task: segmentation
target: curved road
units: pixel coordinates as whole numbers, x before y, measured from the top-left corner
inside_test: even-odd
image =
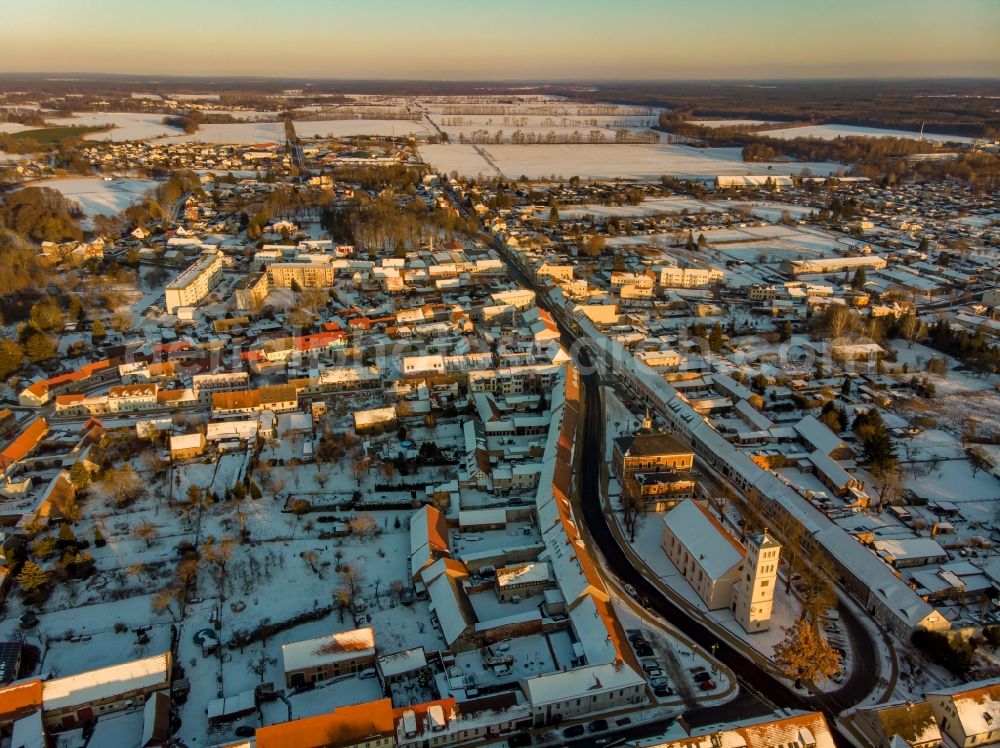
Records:
[[[650,608],[660,615],[706,651],[715,646],[715,657],[733,671],[741,687],[739,696],[723,705],[691,709],[684,714],[685,721],[692,726],[703,726],[734,721],[770,713],[782,708],[824,712],[838,747],[847,748],[852,746],[836,723],[839,712],[867,696],[874,684],[874,661],[871,657],[870,667],[854,673],[845,685],[835,693],[809,696],[796,692],[758,666],[741,651],[730,645],[699,621],[690,617],[668,598],[633,566],[609,528],[602,506],[599,467],[603,463],[604,423],[600,399],[601,377],[595,370],[586,346],[574,345],[577,337],[566,326],[531,281],[500,244],[490,237],[491,241],[506,261],[511,272],[525,287],[536,290],[538,304],[551,313],[559,328],[567,350],[575,350],[585,397],[584,430],[582,445],[583,455],[579,480],[584,521],[593,540],[604,556],[607,568],[622,580],[633,585],[641,597],[646,597]],[[858,622],[857,627],[867,644],[872,639]],[[852,635],[857,634],[854,625],[849,625]],[[866,652],[856,646],[855,652]]]

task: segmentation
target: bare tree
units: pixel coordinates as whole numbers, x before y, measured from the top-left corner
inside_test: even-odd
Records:
[[[147,548],[150,548],[152,544],[158,537],[158,531],[155,525],[147,519],[143,519],[136,524],[132,530],[132,534],[135,539],[144,541]]]
[[[276,664],[276,660],[273,656],[268,655],[263,645],[261,645],[247,658],[247,668],[253,674],[257,675],[261,683],[264,683],[264,678],[268,668]]]
[[[376,535],[378,531],[377,523],[373,516],[367,512],[363,512],[355,515],[349,522],[351,532],[365,542]]]

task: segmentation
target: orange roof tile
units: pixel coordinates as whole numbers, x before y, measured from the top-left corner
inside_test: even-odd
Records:
[[[49,431],[48,422],[43,418],[39,418],[28,425],[0,454],[0,467],[6,467],[24,458],[33,450]]]
[[[395,735],[395,728],[391,699],[383,699],[351,706],[340,707],[329,713],[260,728],[256,732],[257,748],[325,748],[329,746],[349,745],[364,742],[367,737]]]
[[[37,678],[30,680],[16,682],[4,687],[0,687],[0,721],[8,721],[33,711],[42,705],[42,680]]]

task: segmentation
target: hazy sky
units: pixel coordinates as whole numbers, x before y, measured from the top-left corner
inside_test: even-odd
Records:
[[[838,77],[843,76],[1000,76],[1000,0],[493,0],[158,0],[9,0],[2,12],[4,32],[0,50],[0,72],[103,72],[145,74],[297,76],[327,78],[477,79]]]

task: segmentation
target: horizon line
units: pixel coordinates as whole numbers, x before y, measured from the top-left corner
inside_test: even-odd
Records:
[[[638,83],[645,84],[698,82],[735,83],[750,81],[756,83],[870,81],[991,81],[1000,83],[1000,74],[929,75],[909,75],[775,76],[714,77],[640,78],[631,77],[529,78],[442,78],[366,77],[320,77],[307,75],[225,74],[201,73],[194,74],[172,73],[143,73],[92,71],[0,71],[0,78],[23,76],[28,77],[54,76],[139,78],[154,79],[244,80],[280,81],[285,80],[330,83],[449,83],[459,84],[480,83],[513,85]]]

